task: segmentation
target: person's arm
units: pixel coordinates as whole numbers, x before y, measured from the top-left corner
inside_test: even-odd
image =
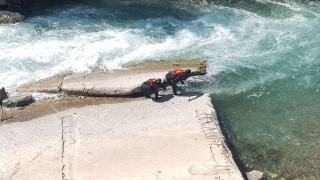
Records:
[[[164,83],[161,83],[161,85],[164,91],[165,89],[166,91],[166,85],[165,87]]]
[[[187,78],[191,77],[191,74],[185,74],[182,78],[182,80],[186,80]]]
[[[183,72],[182,74],[178,75],[178,77],[173,80],[175,84],[176,83],[181,82],[183,84],[184,84],[183,80],[185,79],[183,79],[185,75]]]
[[[156,83],[157,87],[159,87],[163,89],[164,90],[166,90],[166,86],[162,83]]]

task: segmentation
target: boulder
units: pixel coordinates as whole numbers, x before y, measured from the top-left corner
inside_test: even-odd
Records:
[[[17,107],[21,107],[26,106],[34,102],[34,100],[31,94],[19,94],[21,95],[10,97],[8,98],[3,100],[2,102],[2,106],[8,108]]]
[[[0,5],[7,5],[6,1],[4,0],[0,0]]]
[[[4,99],[8,98],[7,94],[4,87],[3,86],[0,90],[0,104]]]
[[[249,179],[247,180],[267,180],[267,179],[266,175],[262,172],[256,170],[252,170],[254,171],[248,172],[246,174],[247,178]]]
[[[0,11],[0,23],[11,23],[18,22],[24,20],[24,16],[19,13],[15,13],[8,11]]]

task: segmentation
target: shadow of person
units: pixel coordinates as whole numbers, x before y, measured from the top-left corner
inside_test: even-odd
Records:
[[[178,96],[183,96],[184,97],[189,96],[189,100],[187,101],[191,101],[196,99],[204,95],[204,93],[198,92],[185,92],[181,94]]]
[[[173,94],[169,94],[165,95],[160,95],[161,99],[155,100],[155,98],[152,99],[152,101],[159,103],[165,102],[168,101],[174,97]]]

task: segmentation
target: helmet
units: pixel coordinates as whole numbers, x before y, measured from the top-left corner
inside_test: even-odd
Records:
[[[185,72],[186,74],[190,74],[191,72],[191,70],[190,69],[186,69]]]
[[[157,80],[158,83],[161,83],[162,80],[159,78]]]

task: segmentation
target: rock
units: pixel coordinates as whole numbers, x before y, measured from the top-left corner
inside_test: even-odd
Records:
[[[2,101],[2,106],[8,108],[17,107],[21,107],[26,106],[32,103],[34,100],[31,94],[20,94],[22,95],[14,96],[15,97],[10,97]]]
[[[0,11],[0,23],[11,23],[18,22],[24,20],[24,16],[19,13],[15,13],[8,11]]]
[[[248,179],[249,180],[267,180],[266,174],[265,176],[264,173],[256,170],[252,170],[254,171],[248,172],[247,171],[246,175]]]
[[[3,100],[7,98],[8,98],[7,94],[4,87],[3,86],[0,90],[0,102],[1,104]]]
[[[6,1],[4,0],[0,0],[0,5],[7,5]]]

